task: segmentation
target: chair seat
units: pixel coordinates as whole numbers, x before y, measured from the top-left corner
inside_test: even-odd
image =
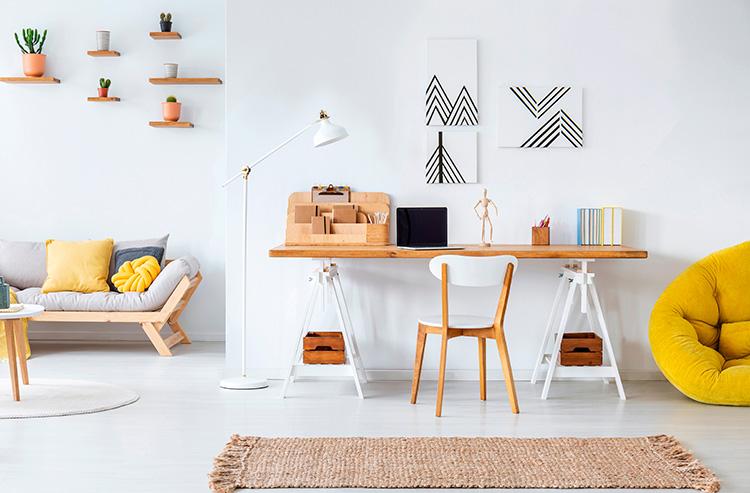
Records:
[[[489,317],[485,317],[470,315],[449,315],[449,327],[456,329],[476,329],[492,327],[494,323],[494,319]],[[442,327],[442,315],[435,315],[433,316],[423,317],[419,319],[419,323],[425,325],[437,327]]]

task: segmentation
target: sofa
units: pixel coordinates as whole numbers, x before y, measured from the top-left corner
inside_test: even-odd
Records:
[[[191,342],[180,322],[179,318],[202,279],[199,261],[190,254],[174,260],[162,259],[163,268],[145,292],[131,292],[103,291],[86,293],[67,291],[42,293],[42,286],[47,276],[47,258],[45,242],[27,242],[0,240],[0,274],[10,286],[19,303],[42,305],[46,311],[41,315],[31,318],[29,322],[95,322],[138,323],[161,356],[172,356],[171,348],[178,343],[186,344]],[[114,271],[115,252],[141,244],[162,242],[165,257],[167,236],[161,238],[131,242],[114,242],[109,278]],[[159,331],[165,326],[169,326],[173,333],[167,337],[162,337]]]
[[[654,359],[666,378],[686,396],[703,403],[742,406],[750,406],[750,241],[715,252],[691,265],[668,286],[656,303],[651,315],[649,326],[649,338]]]

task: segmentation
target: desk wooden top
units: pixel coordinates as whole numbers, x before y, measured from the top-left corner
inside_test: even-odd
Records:
[[[561,258],[622,259],[643,259],[648,257],[648,251],[626,246],[591,246],[569,245],[493,245],[489,247],[480,247],[476,245],[457,245],[466,247],[462,250],[412,250],[398,249],[396,245],[378,246],[336,246],[332,245],[312,246],[292,246],[280,245],[269,250],[269,257],[288,258],[431,258],[445,254],[476,256],[512,255],[518,258],[533,258],[546,259]]]

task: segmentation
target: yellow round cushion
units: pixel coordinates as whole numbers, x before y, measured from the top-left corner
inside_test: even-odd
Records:
[[[750,406],[750,241],[714,253],[690,266],[671,283],[657,301],[651,315],[649,326],[649,338],[655,361],[666,378],[680,391],[696,401],[713,404]]]
[[[112,281],[119,292],[144,292],[151,284],[156,277],[160,272],[160,266],[157,260],[152,256],[145,256],[135,260],[125,262],[120,268],[117,273],[113,275]]]

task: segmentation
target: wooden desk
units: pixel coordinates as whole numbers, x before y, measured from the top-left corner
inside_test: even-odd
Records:
[[[591,259],[645,259],[648,255],[647,251],[625,246],[590,246],[568,245],[494,245],[490,247],[480,247],[476,245],[458,245],[466,247],[462,250],[411,250],[399,249],[395,245],[379,246],[337,246],[333,245],[315,246],[292,246],[280,245],[269,250],[269,256],[277,258],[432,258],[439,255],[448,254],[476,256],[512,255],[518,258],[532,258],[549,259],[553,258],[572,259],[582,258]]]
[[[359,396],[363,398],[359,377],[366,383],[366,375],[357,346],[351,321],[338,274],[338,266],[330,260],[336,258],[432,258],[445,254],[476,256],[512,255],[520,259],[573,259],[581,263],[580,268],[567,266],[562,267],[561,279],[532,378],[534,384],[543,363],[548,365],[542,397],[546,400],[553,375],[614,378],[621,398],[625,396],[598,296],[593,281],[595,274],[588,270],[588,263],[598,259],[644,259],[648,257],[647,251],[625,246],[533,245],[497,245],[486,247],[465,244],[463,250],[411,250],[399,249],[395,245],[379,246],[324,245],[316,246],[293,246],[281,245],[269,250],[269,256],[276,258],[306,258],[319,259],[321,264],[311,278],[312,284],[298,338],[298,345],[295,351],[282,388],[282,398],[286,392],[287,386],[301,364],[296,362],[301,358],[300,342],[309,327],[313,307],[321,285],[332,285],[337,314],[346,342],[348,375],[353,377]],[[559,367],[556,356],[560,350],[560,346],[573,303],[573,294],[579,288],[581,292],[581,312],[586,314],[591,330],[596,331],[589,304],[591,300],[610,362],[610,366],[588,367]],[[552,341],[553,325],[566,286],[568,292],[556,337]],[[552,352],[547,353],[546,348],[552,342]]]

